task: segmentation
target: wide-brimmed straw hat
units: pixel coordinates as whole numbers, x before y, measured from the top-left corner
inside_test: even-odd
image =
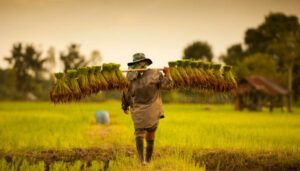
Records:
[[[144,53],[135,53],[133,56],[133,62],[129,62],[128,65],[129,66],[133,65],[140,62],[144,61],[148,63],[148,65],[151,65],[152,64],[152,60],[148,58],[146,58]]]

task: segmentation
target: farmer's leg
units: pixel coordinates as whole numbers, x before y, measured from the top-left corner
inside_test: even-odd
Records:
[[[150,162],[152,155],[154,147],[154,143],[155,135],[156,127],[154,130],[148,131],[147,130],[146,137],[147,144],[146,153],[146,162]]]
[[[138,152],[139,158],[142,164],[144,161],[144,139],[146,135],[146,131],[140,131],[136,130],[135,132],[136,140],[136,147]]]

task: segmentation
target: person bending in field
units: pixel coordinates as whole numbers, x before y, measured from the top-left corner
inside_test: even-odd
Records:
[[[162,103],[161,95],[159,90],[162,88],[165,89],[170,89],[173,83],[172,79],[170,75],[170,70],[167,66],[163,69],[165,76],[160,71],[152,69],[147,70],[142,72],[128,72],[126,76],[129,81],[129,85],[128,89],[124,90],[122,94],[122,108],[125,114],[129,114],[129,108],[130,106],[131,117],[133,121],[135,130],[136,142],[136,146],[141,163],[144,164],[144,140],[145,138],[147,143],[146,152],[146,162],[150,162],[153,151],[154,145],[155,132],[157,128],[160,118],[164,118],[164,113]],[[137,53],[133,55],[133,62],[128,63],[129,69],[145,69],[153,62],[142,53]]]

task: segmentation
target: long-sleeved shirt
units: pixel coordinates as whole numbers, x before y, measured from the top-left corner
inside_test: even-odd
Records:
[[[170,89],[173,84],[172,78],[165,76],[158,70],[149,69],[143,73],[140,77],[134,80],[130,81],[128,90],[123,91],[122,98],[122,108],[125,112],[130,106],[131,115],[135,128],[149,128],[158,123],[160,116],[164,114],[162,103],[161,95],[159,89]]]

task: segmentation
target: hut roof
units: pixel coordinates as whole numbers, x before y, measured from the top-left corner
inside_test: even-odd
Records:
[[[261,91],[262,91],[268,94],[273,95],[285,95],[289,92],[288,91],[276,82],[273,80],[260,76],[248,76],[250,77],[245,77],[242,81],[242,82],[237,89],[237,93],[241,94],[247,92],[251,91],[253,87],[254,88],[258,90]]]

